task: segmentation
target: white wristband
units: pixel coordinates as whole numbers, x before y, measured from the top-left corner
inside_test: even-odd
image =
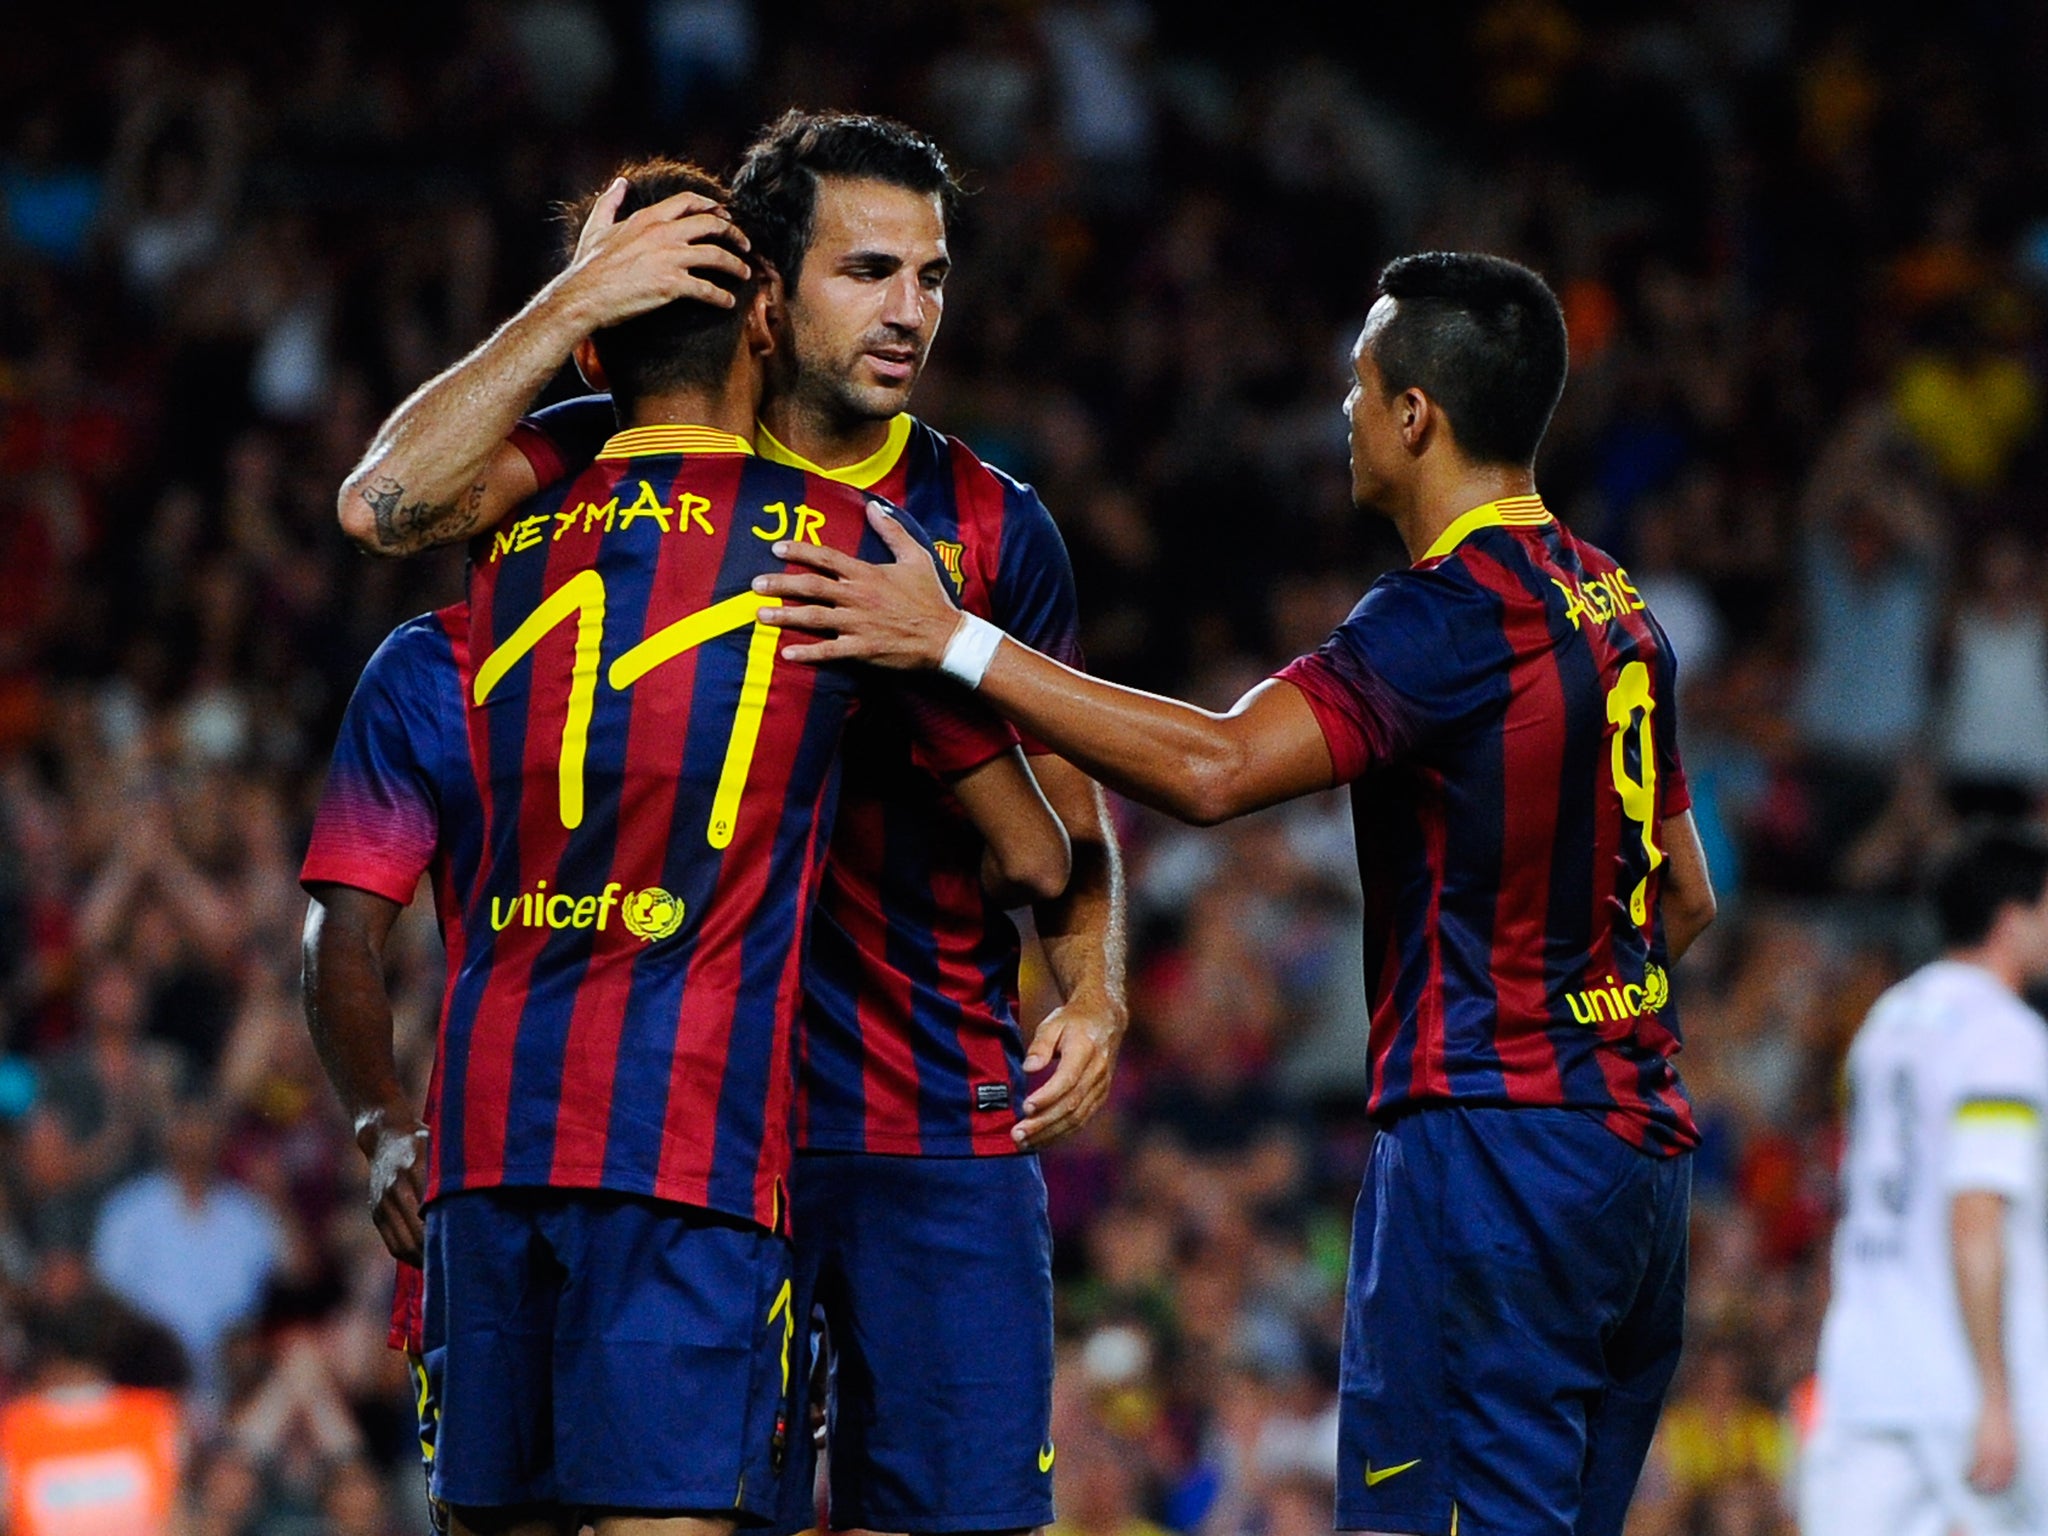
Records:
[[[939,671],[972,689],[979,688],[1005,633],[994,624],[971,613],[963,613],[942,655]]]

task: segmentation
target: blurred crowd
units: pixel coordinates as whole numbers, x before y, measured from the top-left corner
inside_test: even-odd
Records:
[[[1924,9],[1772,0],[1520,0],[1362,11],[1341,37],[1284,2],[1229,14],[1138,0],[513,0],[436,6],[310,4],[223,30],[136,4],[0,21],[0,1396],[0,1456],[23,1403],[108,1380],[165,1445],[158,1496],[205,1536],[388,1536],[422,1519],[405,1369],[382,1345],[392,1270],[364,1214],[364,1175],[298,1018],[296,865],[337,715],[362,662],[392,624],[459,593],[459,556],[381,565],[354,555],[334,528],[333,492],[384,411],[518,304],[559,259],[552,212],[633,152],[683,151],[715,167],[786,104],[893,111],[941,137],[974,186],[920,413],[1041,488],[1072,547],[1094,669],[1217,704],[1320,639],[1399,547],[1346,503],[1343,360],[1382,261],[1410,248],[1490,248],[1539,266],[1567,306],[1573,374],[1538,477],[1554,509],[1629,565],[1681,656],[1682,743],[1725,914],[1676,979],[1699,1115],[1690,1350],[1633,1517],[1640,1536],[1782,1536],[1825,1279],[1842,1051],[1872,998],[1929,948],[1920,878],[1966,817],[2039,811],[2048,782],[2048,398],[2048,10],[1994,0]],[[1135,1020],[1112,1105],[1046,1160],[1057,1232],[1062,1351],[1055,1430],[1062,1536],[1313,1536],[1330,1525],[1337,1345],[1348,1216],[1367,1142],[1357,886],[1345,803],[1333,796],[1204,833],[1129,811]],[[407,1070],[423,1078],[440,989],[439,947],[423,903],[402,922],[392,955]]]

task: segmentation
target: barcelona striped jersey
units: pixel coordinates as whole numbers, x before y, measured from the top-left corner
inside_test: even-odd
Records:
[[[979,876],[983,842],[942,780],[916,766],[901,714],[887,704],[863,712],[848,731],[841,811],[824,877],[806,979],[798,1142],[817,1150],[934,1155],[1011,1154],[1025,1089],[1016,1006],[1019,936],[1009,918],[984,895]],[[1057,527],[1036,492],[983,462],[962,442],[900,414],[876,453],[861,463],[825,472],[758,429],[757,446],[764,457],[833,479],[901,505],[929,535],[959,604],[1048,655],[1079,666],[1079,621],[1071,563]],[[602,397],[553,406],[522,423],[515,437],[544,484],[588,456],[611,414]]]
[[[356,886],[404,903],[430,869],[449,963],[427,1119],[432,1131],[427,1195],[502,1184],[598,1188],[657,1196],[779,1227],[791,1149],[802,944],[834,822],[840,743],[857,702],[912,690],[859,688],[851,671],[783,663],[751,578],[784,567],[769,546],[784,537],[886,560],[858,491],[756,456],[742,439],[703,428],[661,425],[616,433],[581,473],[557,480],[472,546],[467,602],[401,627],[370,662],[345,717],[302,879]],[[918,761],[927,772],[962,772],[1006,751],[1016,738],[988,717],[937,702],[890,708],[919,727]]]
[[[1383,576],[1321,649],[1277,674],[1303,691],[1324,733],[1340,781],[1351,783],[1360,872],[1364,883],[1373,1113],[1383,1117],[1430,1104],[1551,1106],[1590,1110],[1631,1144],[1661,1155],[1693,1148],[1699,1137],[1673,1062],[1681,1041],[1659,909],[1662,822],[1691,805],[1676,740],[1674,659],[1662,631],[1622,567],[1569,532],[1532,495],[1493,502],[1460,516],[1417,565]]]

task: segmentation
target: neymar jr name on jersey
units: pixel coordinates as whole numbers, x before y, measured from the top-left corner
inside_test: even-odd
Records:
[[[683,491],[672,503],[658,496],[649,480],[640,479],[637,497],[622,507],[617,493],[601,503],[586,499],[550,512],[536,512],[508,524],[493,535],[489,563],[560,539],[573,530],[629,531],[638,523],[664,534],[701,534],[715,537],[717,530],[709,517],[713,503],[702,495]],[[788,539],[815,544],[825,524],[825,513],[800,503],[792,509],[785,500],[762,504],[750,532],[765,543]]]

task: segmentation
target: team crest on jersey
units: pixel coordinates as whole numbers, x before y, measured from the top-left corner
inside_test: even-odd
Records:
[[[1669,1001],[1669,981],[1665,970],[1654,963],[1648,963],[1645,968],[1643,1008],[1648,1012],[1660,1012]]]
[[[946,573],[953,583],[957,595],[964,587],[963,564],[964,544],[958,541],[934,540],[933,546]]]
[[[661,887],[650,887],[630,894],[621,904],[622,921],[629,932],[646,942],[653,943],[670,937],[678,931],[684,920],[685,910],[683,902]]]

